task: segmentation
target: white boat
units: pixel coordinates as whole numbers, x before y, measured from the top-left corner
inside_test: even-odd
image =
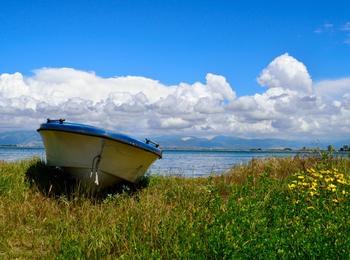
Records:
[[[64,172],[66,172],[82,182],[91,186],[94,185],[103,188],[110,186],[124,180],[131,182],[137,182],[138,179],[145,174],[147,170],[154,161],[162,157],[162,152],[158,147],[159,145],[147,139],[144,143],[125,135],[117,133],[113,133],[96,127],[80,124],[67,122],[63,119],[55,120],[48,119],[46,123],[41,124],[38,130],[43,140],[46,153],[46,161],[48,166],[54,166],[62,168]]]

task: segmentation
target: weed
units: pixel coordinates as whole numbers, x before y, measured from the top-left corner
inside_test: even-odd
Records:
[[[147,176],[135,185],[125,183],[94,196],[89,196],[80,191],[78,186],[66,179],[60,170],[47,167],[37,159],[12,163],[0,163],[0,257],[11,258],[54,258],[67,259],[116,257],[127,258],[213,258],[348,258],[350,254],[350,225],[349,194],[350,160],[327,156],[304,158],[298,156],[293,158],[254,160],[245,165],[237,166],[224,175],[205,178],[192,178]]]

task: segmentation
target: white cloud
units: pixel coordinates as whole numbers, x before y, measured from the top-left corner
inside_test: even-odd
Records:
[[[347,22],[340,26],[335,26],[334,24],[330,23],[325,23],[321,26],[314,30],[314,33],[319,34],[327,33],[329,35],[336,33],[344,36],[345,38],[346,39],[342,42],[345,44],[350,44],[350,34],[349,36],[350,28],[350,21]]]
[[[349,21],[345,23],[341,28],[342,31],[350,31],[350,21]]]
[[[319,27],[315,30],[313,31],[318,34],[319,34],[327,32],[332,32],[334,28],[334,24],[327,22],[325,23],[321,26]]]
[[[312,81],[310,76],[305,65],[297,60],[293,57],[286,53],[276,58],[270,63],[266,69],[264,69],[258,78],[258,83],[269,88],[277,88],[288,89],[307,93],[311,93],[312,89]]]
[[[350,21],[347,22],[342,26],[340,30],[345,32],[346,33],[347,33],[346,39],[344,41],[345,44],[349,44],[350,46],[350,33],[349,35],[350,29]]]
[[[332,80],[325,80],[318,82],[314,84],[314,89],[318,96],[320,96],[325,99],[333,100],[337,100],[341,99],[345,96],[343,95],[348,95],[350,92],[350,77],[348,78],[344,78]]]
[[[162,120],[156,119],[151,119],[151,124],[154,128],[169,129],[174,130],[178,129],[182,129],[186,128],[191,127],[191,123],[190,122],[183,119],[184,118],[176,117],[169,117],[171,118],[166,118]]]
[[[331,23],[325,23],[323,27],[329,29],[334,27],[335,26]]]
[[[345,39],[344,43],[347,44],[349,44],[350,46],[350,36],[349,34],[347,39]]]
[[[53,118],[64,117],[68,120],[91,124],[136,135],[180,134],[186,136],[212,136],[220,134],[248,137],[314,138],[347,136],[350,125],[350,78],[320,81],[314,84],[304,64],[288,54],[283,54],[272,61],[261,73],[257,80],[262,85],[267,87],[265,92],[249,96],[238,96],[223,76],[208,73],[205,83],[197,82],[192,84],[184,83],[168,86],[149,78],[134,76],[129,76],[105,78],[97,76],[94,72],[81,71],[69,68],[44,68],[34,71],[34,76],[26,77],[20,73],[8,74],[0,74],[0,128],[35,128],[48,117]]]

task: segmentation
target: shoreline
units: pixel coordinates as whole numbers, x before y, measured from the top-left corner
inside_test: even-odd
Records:
[[[191,148],[176,148],[166,147],[161,149],[166,152],[217,152],[250,153],[291,153],[289,154],[303,153],[309,154],[329,152],[325,149],[300,149],[280,148],[282,149],[274,148],[262,149],[258,148],[258,149],[253,148],[249,149],[241,149],[219,148],[195,148],[197,147]],[[14,145],[0,145],[0,148],[17,149],[46,149],[42,146],[30,146]],[[338,154],[342,155],[345,154],[349,154],[349,151],[333,151],[334,154]]]

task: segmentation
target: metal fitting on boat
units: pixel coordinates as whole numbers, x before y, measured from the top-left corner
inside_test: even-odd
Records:
[[[62,123],[66,120],[62,118],[58,119],[53,119],[47,118],[47,123],[59,122],[60,124],[64,124]]]

